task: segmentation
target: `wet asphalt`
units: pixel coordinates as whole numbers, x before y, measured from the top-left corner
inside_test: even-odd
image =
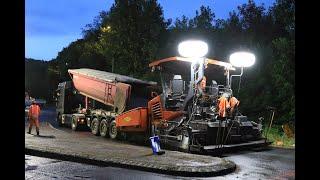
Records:
[[[269,148],[271,149],[259,151],[243,151],[224,155],[225,158],[236,163],[237,167],[236,171],[230,174],[223,176],[207,178],[196,178],[178,177],[136,170],[112,167],[102,167],[91,165],[45,158],[27,155],[25,155],[25,178],[28,179],[143,179],[141,180],[148,179],[295,179],[295,150],[292,149]],[[54,120],[55,115],[54,108],[47,108],[42,111],[40,118],[42,122],[46,121],[51,123],[55,128],[57,124]],[[78,134],[91,136],[91,132],[83,131]],[[61,130],[72,133],[71,129],[65,128],[61,128]]]

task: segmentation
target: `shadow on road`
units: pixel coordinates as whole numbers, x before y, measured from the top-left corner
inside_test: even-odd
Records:
[[[36,170],[38,166],[31,166],[27,165],[27,168],[26,166],[25,171],[34,170]]]
[[[230,149],[218,149],[215,151],[209,152],[205,155],[209,155],[211,156],[223,158],[231,156],[235,154],[239,155],[243,155],[248,154],[255,152],[266,152],[271,151],[274,149],[270,146],[265,146],[267,147],[257,147],[253,148],[247,147],[241,147]]]
[[[53,135],[33,135],[34,137],[47,138],[57,138]]]

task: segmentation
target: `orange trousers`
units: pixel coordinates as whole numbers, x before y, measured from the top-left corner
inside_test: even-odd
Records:
[[[30,117],[29,120],[29,128],[30,130],[33,126],[34,124],[38,130],[39,128],[39,118],[37,117]]]

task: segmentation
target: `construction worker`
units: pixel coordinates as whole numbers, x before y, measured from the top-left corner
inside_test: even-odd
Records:
[[[228,116],[228,114],[232,116],[233,116],[236,110],[236,109],[239,105],[240,101],[233,97],[230,98],[229,95],[225,94],[224,94],[218,99],[219,103],[218,108],[219,106],[219,116],[224,118]]]
[[[32,100],[32,105],[30,106],[28,115],[29,119],[29,129],[28,133],[31,134],[32,126],[35,125],[36,127],[36,131],[38,136],[39,134],[39,121],[40,109],[39,105],[34,101],[36,100]]]
[[[225,93],[218,99],[219,105],[218,103],[219,112],[219,116],[223,118],[227,117],[227,113],[230,108],[230,104],[228,100],[229,96],[229,95]]]
[[[204,75],[202,79],[199,83],[198,86],[201,94],[204,94],[206,90],[205,87],[206,89],[206,78]]]

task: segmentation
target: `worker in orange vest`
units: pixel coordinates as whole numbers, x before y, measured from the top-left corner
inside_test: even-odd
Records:
[[[29,119],[29,129],[28,133],[31,134],[32,126],[35,125],[36,127],[36,131],[38,136],[39,134],[39,122],[40,108],[39,106],[35,101],[34,99],[32,102],[32,105],[30,106],[28,115]]]
[[[218,107],[219,109],[219,116],[225,118],[223,117],[228,117],[226,116],[230,115],[232,116],[236,110],[236,109],[239,105],[240,101],[235,98],[236,97],[231,97],[229,101],[228,99],[228,95],[224,94],[218,99],[219,103]]]
[[[228,96],[227,94],[223,94],[218,100],[219,104],[218,103],[219,112],[219,116],[224,118],[227,117],[227,112],[230,108],[230,104],[228,100]]]

